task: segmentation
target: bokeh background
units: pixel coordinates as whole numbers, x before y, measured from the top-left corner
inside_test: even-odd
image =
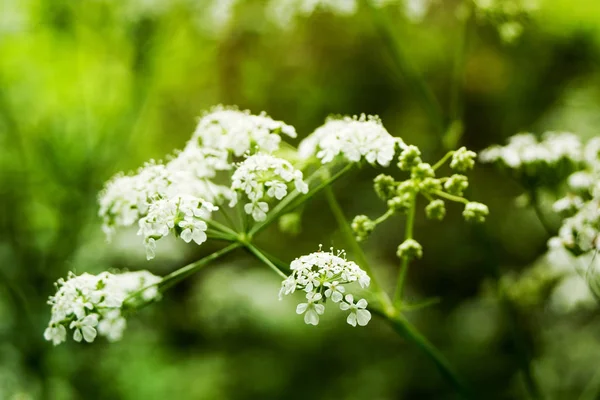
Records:
[[[524,25],[522,36],[511,43],[503,42],[493,21],[469,19],[463,80],[457,88],[464,108],[462,135],[444,136],[424,110],[412,77],[400,74],[369,12],[362,9],[348,17],[320,11],[282,27],[267,18],[262,1],[244,1],[229,19],[211,2],[143,0],[1,0],[0,5],[0,399],[451,399],[457,397],[427,358],[376,318],[367,328],[350,328],[339,315],[326,315],[318,327],[307,326],[294,312],[294,300],[277,302],[278,278],[246,254],[238,253],[206,269],[169,291],[162,301],[132,316],[123,341],[112,345],[100,340],[90,346],[70,341],[55,348],[41,337],[49,316],[48,296],[54,292],[53,282],[70,272],[95,272],[116,268],[165,274],[216,249],[218,245],[184,246],[173,244],[148,263],[134,230],[122,233],[108,245],[100,229],[96,197],[104,182],[117,171],[134,169],[150,158],[160,158],[186,143],[202,111],[221,103],[268,114],[295,126],[302,137],[310,133],[330,114],[378,113],[391,133],[421,147],[426,160],[436,161],[454,143],[477,151],[520,131],[568,130],[589,138],[597,134],[600,118],[600,3],[583,0],[545,0]],[[451,208],[444,223],[426,221],[422,212],[417,218],[416,237],[424,245],[425,257],[410,268],[408,295],[412,300],[441,297],[440,304],[408,315],[468,380],[482,399],[524,398],[520,368],[525,350],[547,399],[598,399],[600,347],[600,320],[594,309],[559,315],[543,301],[512,309],[512,320],[494,293],[494,283],[501,274],[522,271],[542,259],[549,236],[531,210],[514,203],[522,188],[491,167],[478,167],[473,174],[468,197],[488,204],[492,215],[481,228],[463,223],[459,207]],[[407,59],[430,86],[445,114],[450,113],[456,51],[463,27],[454,12],[457,1],[439,1],[421,23],[407,19],[399,7],[384,9]],[[306,207],[300,236],[284,235],[275,227],[260,237],[260,245],[287,261],[316,249],[318,245],[344,247],[324,200],[319,196]],[[371,179],[381,171],[366,169],[334,185],[349,218],[357,214],[379,215],[384,208],[371,190]],[[404,229],[401,218],[384,224],[364,246],[381,277],[392,283],[396,266],[395,250]],[[513,341],[515,319],[522,342]]]

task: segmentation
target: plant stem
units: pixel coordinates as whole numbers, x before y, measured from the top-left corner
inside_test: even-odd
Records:
[[[166,290],[187,277],[196,272],[211,262],[238,248],[243,245],[240,243],[233,243],[228,246],[201,259],[185,266],[165,276],[158,285],[161,291],[165,291]]]
[[[230,236],[237,237],[238,233],[226,226],[213,219],[208,218],[204,220],[207,224],[208,225],[225,234],[232,235]]]
[[[393,312],[393,307],[387,295],[378,282],[374,273],[370,267],[367,259],[361,247],[358,243],[346,218],[331,188],[332,187],[326,187],[325,193],[328,203],[337,223],[353,253],[359,266],[368,273],[371,279],[371,284],[382,306],[388,312]]]
[[[442,165],[443,166],[446,161],[454,154],[454,151],[448,151],[444,156],[443,158],[439,160],[436,164],[432,166],[432,169],[435,170],[439,169]]]
[[[388,316],[387,320],[395,331],[408,340],[412,342],[432,360],[443,377],[450,382],[455,389],[465,398],[474,398],[470,391],[462,381],[446,359],[436,347],[431,343],[411,324],[403,316],[398,316],[393,318]]]
[[[555,229],[553,229],[552,225],[547,219],[542,209],[540,201],[538,192],[534,189],[529,191],[531,201],[531,205],[538,219],[543,227],[550,236],[554,236],[556,233]]]
[[[466,204],[470,202],[466,199],[462,197],[449,194],[445,192],[441,191],[437,190],[439,191],[434,191],[433,194],[451,201],[452,201]]]
[[[402,257],[401,262],[400,269],[396,286],[394,297],[394,304],[396,307],[401,308],[402,301],[405,281],[409,266],[410,258],[405,256],[406,257]],[[408,211],[405,229],[405,241],[413,238],[414,221],[415,217],[416,209],[416,195],[412,201],[411,206]]]
[[[280,270],[270,259],[257,248],[249,242],[243,244],[246,248],[260,260],[262,261],[281,277],[284,279],[288,276]]]
[[[400,73],[405,79],[410,88],[417,96],[432,123],[439,134],[444,134],[445,130],[445,120],[443,112],[435,96],[430,89],[423,78],[405,55],[394,33],[388,18],[371,4],[371,0],[365,0],[366,5],[370,12],[377,31],[388,50],[396,67]]]

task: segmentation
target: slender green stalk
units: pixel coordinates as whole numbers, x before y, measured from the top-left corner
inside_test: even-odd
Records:
[[[548,220],[543,210],[542,209],[540,200],[538,192],[534,189],[529,191],[529,193],[532,207],[538,219],[543,227],[550,236],[554,236],[556,234],[556,230],[552,226],[552,225]]]
[[[372,18],[378,33],[385,45],[388,49],[396,68],[405,79],[411,91],[415,93],[429,117],[432,123],[439,134],[444,134],[445,130],[445,120],[443,112],[439,103],[424,79],[406,56],[399,42],[396,38],[393,28],[387,16],[371,4],[371,0],[365,0],[364,2],[371,13]]]
[[[470,399],[474,397],[466,385],[454,370],[447,360],[435,346],[431,343],[411,324],[404,317],[398,316],[396,318],[388,317],[387,320],[395,331],[413,343],[432,360],[441,374],[464,398]]]
[[[171,287],[182,280],[196,272],[208,264],[242,246],[242,243],[233,243],[228,246],[201,259],[185,266],[165,276],[158,285],[161,291],[164,291]]]
[[[465,73],[465,64],[467,52],[467,41],[469,34],[470,19],[471,13],[469,1],[462,1],[460,5],[459,14],[460,29],[457,42],[454,48],[454,61],[450,92],[449,117],[449,125],[443,138],[443,144],[448,148],[455,148],[464,132],[463,117],[464,110],[463,93],[463,89]]]
[[[371,279],[371,284],[378,299],[381,303],[381,306],[388,312],[392,312],[393,308],[387,295],[378,282],[377,278],[372,270],[364,253],[361,247],[358,243],[348,222],[335,196],[331,187],[326,187],[325,192],[326,198],[340,229],[353,253],[359,266],[368,273]]]
[[[446,153],[443,158],[439,160],[436,164],[432,166],[433,170],[437,170],[438,169],[445,164],[445,163],[454,153],[454,151],[450,151]]]
[[[280,270],[270,259],[257,248],[253,245],[248,242],[244,244],[245,247],[260,260],[262,261],[281,277],[284,279],[288,276]]]
[[[466,204],[470,202],[469,201],[463,197],[452,195],[442,191],[434,191],[433,193],[438,196],[446,199],[452,201]]]
[[[208,218],[210,219],[205,219],[206,223],[210,226],[223,233],[228,234],[234,237],[237,237],[238,233],[228,227],[213,219]]]
[[[399,308],[401,308],[405,283],[406,276],[409,268],[410,258],[405,256],[401,260],[400,270],[398,276],[394,297],[394,305]],[[410,207],[408,211],[406,223],[405,228],[405,240],[413,239],[414,222],[416,210],[416,196],[412,202]]]
[[[250,238],[262,230],[285,212],[291,209],[295,209],[307,201],[322,190],[330,185],[351,170],[354,166],[354,164],[348,164],[334,175],[319,184],[318,186],[311,190],[305,195],[301,197],[299,201],[292,203],[300,193],[295,190],[283,199],[267,216],[266,220],[256,225],[249,231]],[[313,176],[317,175],[317,171]]]

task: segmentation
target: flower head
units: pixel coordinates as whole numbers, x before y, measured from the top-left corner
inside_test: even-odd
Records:
[[[89,343],[93,342],[98,335],[104,336],[113,341],[120,339],[125,328],[126,323],[121,311],[124,305],[132,305],[158,299],[159,293],[155,285],[162,279],[146,271],[120,273],[115,275],[107,272],[98,275],[84,274],[78,276],[71,273],[66,280],[60,279],[57,283],[57,293],[49,298],[49,303],[52,307],[52,314],[48,327],[44,333],[44,338],[56,345],[66,341],[67,335],[67,328],[73,331],[73,339],[78,342],[85,341]]]
[[[319,320],[319,316],[325,312],[325,302],[329,300],[335,303],[345,304],[344,295],[347,291],[347,285],[355,282],[364,288],[369,286],[370,278],[360,267],[353,262],[345,259],[343,251],[338,253],[318,251],[295,259],[291,264],[292,274],[283,281],[279,296],[289,295],[298,289],[306,292],[307,302],[299,304],[297,308],[297,314],[305,313],[305,323],[317,325]],[[364,299],[359,302],[363,310],[368,305]],[[351,309],[351,313],[355,311],[351,303],[346,310]],[[361,321],[365,322],[369,320],[361,317]]]
[[[258,221],[264,220],[269,209],[269,202],[275,200],[282,200],[288,193],[291,185],[300,193],[307,193],[308,185],[304,182],[302,172],[294,168],[288,161],[266,154],[257,154],[249,157],[240,164],[232,176],[232,184],[231,189],[237,193],[238,198],[243,197],[249,201],[244,204],[244,211]],[[235,198],[231,205],[235,204]]]
[[[401,139],[392,137],[383,126],[380,119],[375,116],[367,116],[363,114],[359,117],[329,118],[324,125],[320,127],[300,143],[298,151],[301,157],[305,158],[316,156],[324,164],[331,162],[338,156],[349,162],[358,162],[363,159],[373,165],[388,166],[395,154],[397,145],[405,146]]]
[[[200,120],[192,137],[192,141],[204,148],[227,151],[235,156],[239,157],[248,152],[254,152],[258,151],[270,153],[278,149],[281,141],[280,134],[295,138],[297,133],[293,127],[282,122],[274,120],[265,113],[254,115],[247,111],[243,111],[230,107],[217,106],[203,116]]]

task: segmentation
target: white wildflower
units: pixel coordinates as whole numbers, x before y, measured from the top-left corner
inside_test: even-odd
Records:
[[[249,157],[240,164],[232,176],[232,184],[231,189],[237,193],[239,197],[245,196],[248,201],[244,206],[244,211],[258,221],[264,220],[269,209],[268,201],[277,200],[282,200],[288,193],[292,184],[299,193],[308,193],[308,186],[303,180],[303,175],[301,171],[295,169],[288,161],[266,154],[257,154]],[[235,205],[235,199],[230,205]]]
[[[344,311],[350,311],[350,312],[347,318],[347,323],[355,327],[358,323],[359,326],[366,326],[371,318],[371,314],[366,308],[368,304],[365,299],[361,299],[355,303],[352,294],[347,294],[344,299],[345,301],[340,303],[340,309]]]
[[[143,302],[158,299],[159,295],[156,285],[162,279],[145,271],[118,274],[113,274],[106,272],[98,275],[84,274],[77,276],[71,273],[66,280],[60,279],[57,283],[57,293],[49,298],[52,313],[48,328],[44,331],[44,338],[56,345],[65,341],[67,336],[67,328],[73,330],[73,340],[79,341],[93,342],[98,335],[104,336],[113,341],[120,339],[127,323],[122,315],[122,306],[127,305],[133,305]]]
[[[241,111],[234,108],[229,108],[218,106],[203,116],[200,120],[192,137],[191,141],[196,143],[201,147],[230,152],[232,154],[239,157],[248,152],[262,151],[270,153],[278,149],[281,140],[280,133],[292,138],[296,138],[296,132],[293,127],[280,121],[275,121],[264,113],[253,115],[248,111]]]
[[[343,295],[347,290],[346,285],[356,282],[364,289],[370,285],[370,278],[360,267],[353,262],[345,259],[345,252],[334,254],[332,250],[329,252],[318,251],[295,259],[291,264],[292,274],[283,281],[279,297],[293,293],[297,289],[306,292],[307,303],[300,303],[297,308],[297,314],[305,313],[305,323],[314,325],[318,323],[319,317],[325,310],[325,302],[328,298],[335,303],[343,304],[344,300]],[[368,313],[365,309],[367,305],[367,301],[363,299],[358,302],[358,309],[354,308],[353,304],[346,304],[348,310],[355,314],[353,318],[356,323],[356,311],[360,309]],[[364,313],[360,313],[359,325],[365,325],[371,317],[366,318]]]
[[[333,161],[339,154],[348,162],[357,162],[364,159],[372,165],[377,164],[387,167],[395,155],[397,145],[403,148],[404,144],[401,139],[392,137],[383,126],[380,119],[375,116],[367,116],[363,114],[359,117],[329,118],[324,125],[320,127],[300,143],[298,151],[300,156],[304,159],[315,155],[324,164]]]
[[[154,251],[156,245],[156,241],[166,236],[172,232],[183,240],[188,243],[192,241],[199,245],[203,243],[207,240],[206,230],[209,228],[205,221],[211,217],[211,213],[219,208],[210,203],[199,198],[191,196],[177,196],[171,198],[159,199],[150,204],[150,208],[146,216],[140,219],[138,235],[143,237],[147,252],[147,258],[152,259],[155,255]]]

